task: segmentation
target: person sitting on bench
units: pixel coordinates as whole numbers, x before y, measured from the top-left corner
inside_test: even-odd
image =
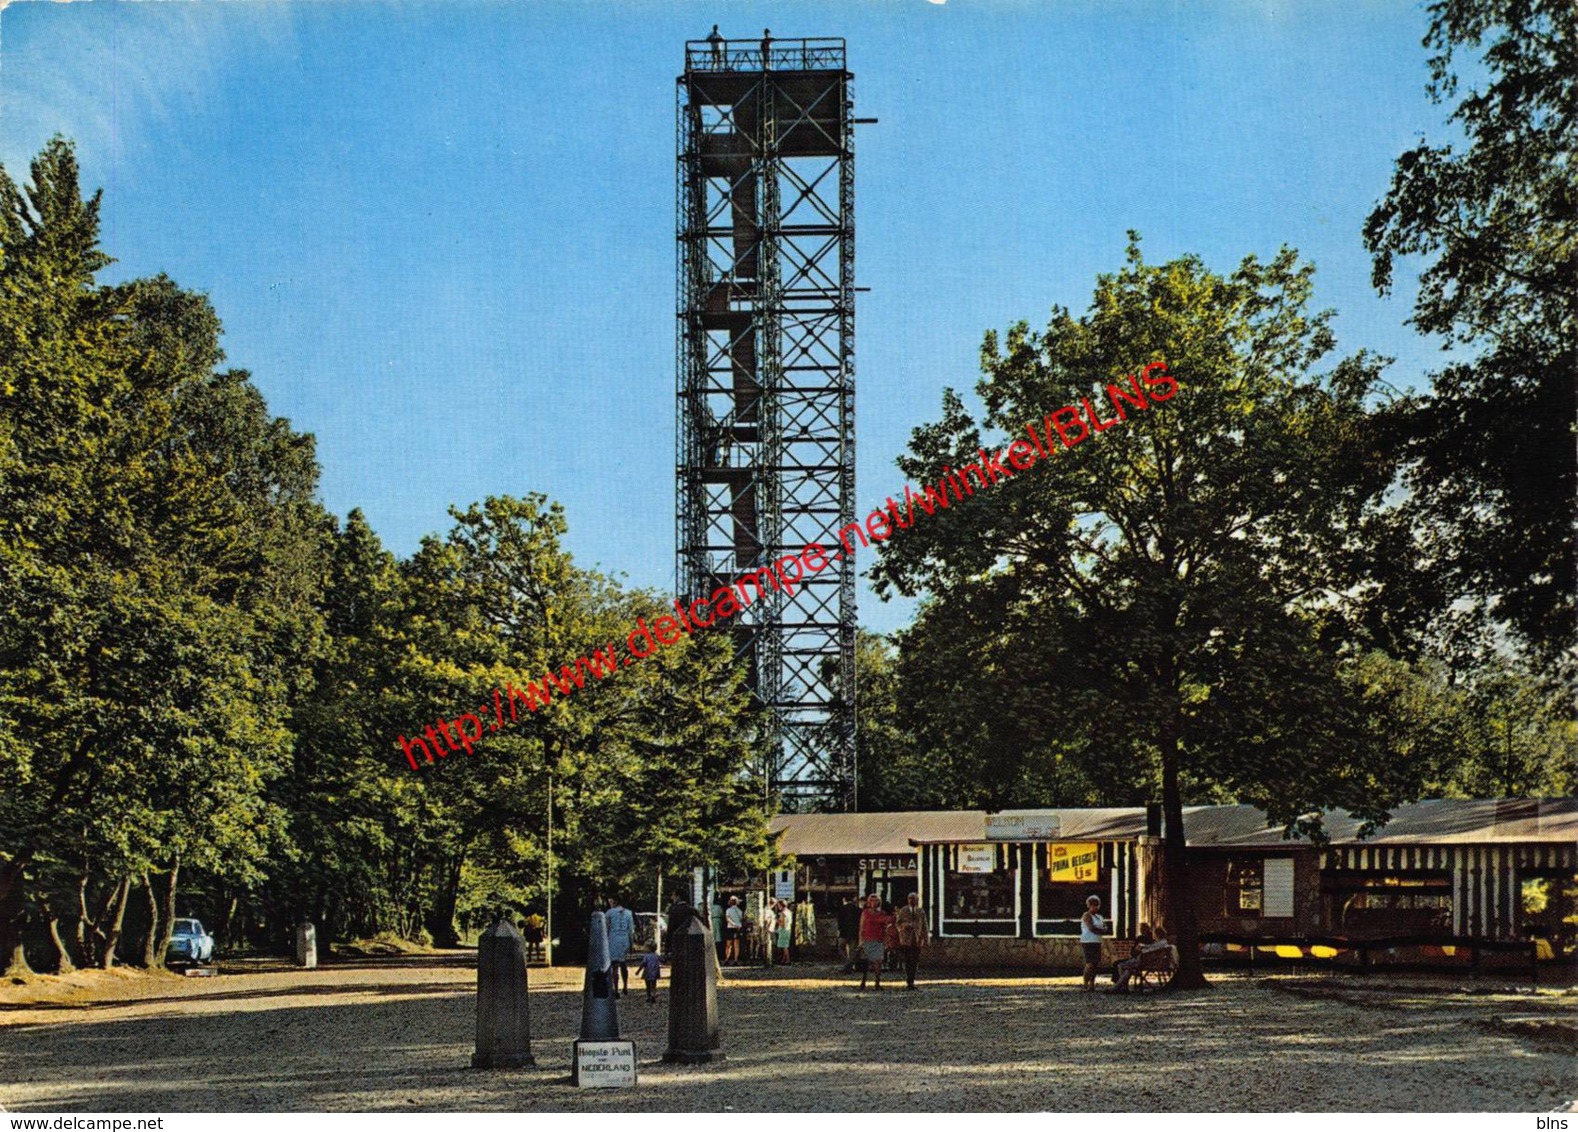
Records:
[[[1142,921],[1138,926],[1137,932],[1131,944],[1128,956],[1123,959],[1116,960],[1113,965],[1112,977],[1115,983],[1117,978],[1119,964],[1138,955],[1145,946],[1153,942],[1154,937],[1149,924]]]
[[[1143,967],[1148,956],[1161,952],[1172,952],[1173,948],[1163,927],[1158,925],[1155,930],[1155,938],[1152,942],[1142,945],[1133,957],[1117,964],[1112,991],[1116,993],[1126,993],[1128,980]]]

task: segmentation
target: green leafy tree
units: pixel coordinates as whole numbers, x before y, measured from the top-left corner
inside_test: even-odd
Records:
[[[861,810],[896,810],[930,808],[931,781],[920,759],[908,716],[916,706],[901,699],[897,651],[886,636],[863,629],[857,631],[855,646],[855,667],[859,698],[856,718],[857,782],[857,808]],[[836,666],[830,665],[823,678],[836,680]]]
[[[402,569],[407,600],[402,659],[395,677],[395,693],[412,736],[427,722],[483,708],[497,719],[493,690],[518,688],[591,646],[587,610],[596,582],[576,569],[561,543],[567,527],[561,507],[535,494],[524,499],[497,496],[464,511],[452,509],[455,525],[444,539],[428,538]],[[598,699],[598,688],[536,712],[503,704],[504,713],[517,717],[471,756],[449,753],[441,766],[419,771],[431,893],[424,918],[436,943],[457,941],[455,915],[463,900],[461,884],[467,866],[485,846],[536,840],[542,834],[550,774],[566,789],[578,782],[585,757],[577,742]],[[389,734],[384,747],[397,773],[410,773],[394,734]]]
[[[861,683],[860,741],[861,809],[886,810],[1111,805],[1142,801],[1154,795],[1150,756],[1089,758],[1091,746],[1101,742],[1109,756],[1125,750],[1122,736],[1103,736],[1064,726],[1069,706],[1081,694],[1078,686],[1062,679],[1069,667],[1055,638],[1022,625],[1010,580],[981,578],[972,586],[948,591],[947,599],[924,602],[915,622],[896,637],[897,650],[874,634],[857,639],[857,667]]]
[[[1561,797],[1573,794],[1578,763],[1578,721],[1574,721],[1570,691],[1506,658],[1494,658],[1470,673],[1458,690],[1454,737],[1459,756],[1450,765],[1440,792],[1451,797]]]
[[[291,772],[273,783],[272,798],[288,816],[289,838],[262,892],[268,918],[283,925],[303,916],[311,917],[327,940],[388,935],[418,938],[422,921],[419,876],[427,858],[427,830],[420,818],[421,783],[397,771],[406,765],[389,740],[407,725],[394,699],[395,675],[404,654],[405,587],[398,561],[383,546],[359,510],[353,510],[334,536],[322,606],[328,643],[318,654],[311,688],[294,702],[291,724],[295,737]]]
[[[0,752],[0,768],[11,785],[0,802],[0,942],[15,965],[25,966],[21,930],[30,899],[54,927],[60,893],[39,887],[73,872],[80,936],[95,939],[98,962],[113,964],[131,890],[159,873],[166,887],[142,954],[161,961],[183,858],[249,876],[278,825],[261,800],[261,789],[288,761],[285,710],[316,639],[314,549],[323,516],[313,499],[317,469],[310,440],[270,417],[244,373],[219,373],[218,321],[208,303],[161,277],[110,287],[95,287],[92,275],[108,262],[97,246],[98,197],[82,199],[72,147],[56,138],[34,162],[25,195],[0,171],[0,560],[0,691],[17,742]],[[87,893],[103,895],[90,912]]]
[[[92,471],[111,462],[113,402],[122,385],[117,335],[92,284],[94,273],[109,262],[97,246],[99,198],[81,199],[74,154],[57,138],[31,165],[31,182],[25,193],[0,170],[0,604],[0,687],[10,739],[0,750],[0,770],[9,786],[0,796],[0,948],[12,968],[26,968],[22,944],[28,874],[46,845],[55,813],[66,801],[74,768],[86,754],[53,738],[54,725],[65,723],[72,703],[53,698],[71,689],[57,668],[60,651],[82,655],[82,635],[72,622],[92,589],[70,573],[71,549],[59,535],[68,526],[118,527],[113,502],[93,493],[107,486]]]
[[[620,674],[632,683],[628,717],[617,726],[603,762],[611,788],[583,824],[584,851],[590,870],[599,882],[626,890],[638,881],[682,872],[699,863],[710,863],[729,875],[749,874],[767,867],[773,859],[766,830],[769,811],[765,786],[757,772],[764,719],[749,690],[727,633],[711,632],[684,639]],[[649,596],[637,610],[649,623],[671,611]]]
[[[1374,452],[1367,403],[1377,380],[1377,364],[1362,354],[1316,370],[1333,346],[1328,314],[1309,312],[1312,270],[1286,249],[1268,264],[1251,257],[1225,278],[1189,257],[1158,266],[1144,263],[1134,237],[1123,270],[1099,277],[1089,313],[1077,318],[1059,307],[1043,334],[1018,323],[1003,342],[989,332],[982,351],[984,424],[1010,440],[1054,410],[1090,399],[1104,420],[1114,419],[1109,382],[1151,394],[1121,425],[1082,439],[1065,413],[1071,448],[1050,437],[1053,453],[1026,470],[928,517],[915,512],[912,529],[884,544],[874,573],[880,591],[933,595],[927,617],[991,610],[952,621],[958,632],[986,617],[1004,640],[977,668],[989,705],[1030,668],[1056,672],[1040,733],[1009,736],[994,764],[1010,767],[1013,745],[1031,757],[1055,743],[1084,759],[1091,778],[1116,752],[1136,781],[1159,777],[1165,816],[1165,890],[1183,958],[1182,984],[1202,984],[1182,827],[1184,799],[1226,794],[1264,806],[1274,820],[1292,825],[1333,803],[1378,822],[1392,803],[1415,795],[1424,767],[1393,765],[1374,747],[1329,742],[1357,731],[1340,673],[1345,563],[1391,470]],[[950,391],[940,420],[917,430],[900,468],[917,482],[932,483],[939,469],[977,462],[982,428]],[[1124,379],[1160,362],[1177,387]]]
[[[1574,647],[1578,468],[1573,458],[1578,408],[1578,147],[1578,9],[1568,0],[1440,0],[1430,6],[1431,100],[1451,107],[1450,118],[1466,145],[1421,143],[1398,158],[1389,192],[1367,221],[1364,240],[1374,257],[1374,282],[1383,293],[1391,288],[1395,257],[1418,255],[1427,259],[1412,317],[1416,327],[1474,354],[1471,360],[1452,362],[1433,376],[1430,394],[1401,401],[1393,413],[1400,449],[1409,461],[1407,511],[1418,535],[1414,555],[1429,565],[1433,581],[1401,585],[1403,596],[1437,612],[1469,598],[1484,617],[1509,624],[1547,663]],[[1477,48],[1475,79],[1460,86],[1459,55]],[[1470,626],[1470,637],[1485,639],[1484,628]]]

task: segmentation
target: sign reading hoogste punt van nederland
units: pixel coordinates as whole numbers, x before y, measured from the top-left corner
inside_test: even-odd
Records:
[[[986,819],[986,838],[992,841],[1027,841],[1055,839],[1061,835],[1061,825],[1059,816],[1055,814],[989,814]]]
[[[794,869],[787,869],[773,871],[773,898],[793,901],[795,898],[795,886],[796,874]]]
[[[1098,845],[1094,843],[1059,843],[1048,846],[1050,880],[1054,882],[1095,882],[1098,878]]]
[[[996,871],[996,847],[989,844],[980,845],[961,845],[958,849],[958,872],[962,874],[990,874]]]
[[[637,1067],[634,1041],[629,1040],[609,1041],[576,1041],[577,1085],[590,1088],[629,1087],[637,1084]]]

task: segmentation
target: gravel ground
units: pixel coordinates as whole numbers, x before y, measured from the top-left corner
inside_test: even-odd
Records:
[[[667,999],[649,1006],[641,994],[620,1001],[625,1036],[636,1040],[642,1075],[638,1090],[576,1090],[566,1084],[571,1043],[580,1018],[579,971],[531,971],[535,1070],[472,1071],[475,976],[470,955],[351,962],[313,970],[228,967],[218,978],[99,974],[0,988],[0,1105],[13,1111],[460,1110],[847,1110],[1154,1111],[1551,1111],[1578,1099],[1573,1025],[1578,1013],[1574,990],[1524,990],[1424,976],[1378,983],[1343,975],[1219,976],[1205,993],[1114,996],[1082,993],[1075,978],[939,977],[912,993],[893,988],[863,994],[824,967],[731,973],[719,995],[726,1061],[696,1068],[663,1065]]]

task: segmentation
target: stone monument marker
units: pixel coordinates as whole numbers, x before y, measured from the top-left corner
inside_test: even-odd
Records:
[[[700,1063],[723,1059],[716,995],[715,957],[711,932],[699,919],[687,914],[679,924],[670,924],[672,968],[670,989],[669,1046],[662,1057],[665,1062]]]
[[[581,1048],[587,1044],[617,1042],[620,1037],[620,1025],[608,942],[606,917],[603,911],[593,911],[588,936],[588,951],[583,990],[583,1006],[579,1037],[572,1050],[572,1083],[580,1084]]]
[[[526,955],[524,940],[511,923],[501,917],[478,940],[476,1046],[471,1065],[477,1068],[516,1068],[536,1065],[531,1053]]]
[[[294,943],[295,959],[297,965],[306,968],[315,968],[317,964],[315,926],[310,922],[304,921],[296,926]]]

